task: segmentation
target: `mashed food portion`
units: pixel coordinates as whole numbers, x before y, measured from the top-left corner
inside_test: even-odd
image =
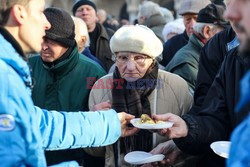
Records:
[[[140,124],[154,124],[165,123],[162,121],[157,121],[153,120],[150,116],[146,114],[142,114],[140,120],[137,122]]]

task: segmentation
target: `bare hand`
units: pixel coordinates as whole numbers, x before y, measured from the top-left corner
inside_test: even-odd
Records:
[[[169,113],[167,114],[157,115],[153,115],[153,118],[157,120],[167,121],[172,122],[174,122],[173,126],[171,128],[165,129],[160,130],[160,135],[164,135],[162,136],[168,135],[170,139],[177,138],[186,137],[188,133],[188,128],[186,122],[180,117],[176,115]]]
[[[130,120],[134,118],[134,116],[126,113],[124,112],[120,112],[119,114],[118,112],[118,116],[119,118],[121,123],[122,135],[121,135],[122,137],[131,136],[138,132],[139,130],[139,129],[134,127],[130,127],[126,126],[130,123]]]
[[[143,165],[142,167],[149,167],[170,166],[175,164],[175,163],[178,159],[182,153],[175,144],[172,140],[169,140],[169,141],[162,143],[161,143],[150,152],[152,154],[164,154],[165,156],[165,157],[162,161],[154,163],[148,164]]]
[[[102,102],[98,104],[95,105],[94,108],[95,111],[102,110],[107,110],[111,108],[110,100],[105,101],[107,102]]]

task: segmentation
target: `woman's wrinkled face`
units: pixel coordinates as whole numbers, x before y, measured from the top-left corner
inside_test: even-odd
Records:
[[[121,77],[125,79],[126,81],[131,82],[135,81],[143,77],[145,77],[144,76],[149,68],[153,62],[153,59],[150,57],[146,55],[132,52],[117,52],[116,55],[116,65],[120,73]]]

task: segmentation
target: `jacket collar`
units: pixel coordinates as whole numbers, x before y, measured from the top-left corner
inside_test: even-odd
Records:
[[[100,29],[100,37],[105,38],[107,40],[109,40],[109,36],[104,26],[99,23],[97,23],[96,26],[98,26]]]
[[[0,41],[1,45],[0,50],[0,59],[10,66],[12,68],[17,72],[24,82],[26,86],[31,88],[32,85],[30,73],[30,70],[28,66],[26,61],[22,58],[19,52],[14,48],[15,44],[14,45],[12,39],[8,41],[1,33],[0,36]],[[12,37],[13,39],[15,38],[13,37]],[[22,51],[21,51],[22,53],[24,52]],[[12,42],[10,42],[11,40]]]
[[[200,49],[199,50],[205,45],[202,43],[203,42],[199,40],[198,37],[197,38],[195,34],[192,34],[189,39],[189,43],[190,43],[196,47],[196,49]]]
[[[59,77],[60,78],[62,77],[72,70],[76,65],[79,60],[79,55],[77,47],[77,45],[75,45],[75,46],[68,57],[68,58],[55,65],[51,67],[49,67],[44,64],[43,65],[45,69],[53,73],[54,73],[57,78]],[[42,62],[42,59],[41,60]]]

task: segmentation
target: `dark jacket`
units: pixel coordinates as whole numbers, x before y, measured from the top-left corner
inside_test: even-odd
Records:
[[[34,83],[34,87],[32,93],[32,98],[35,105],[45,109],[61,111],[61,110],[68,111],[88,111],[88,99],[90,91],[90,88],[88,88],[88,77],[93,77],[97,80],[105,74],[104,70],[97,64],[88,58],[84,56],[79,53],[76,46],[67,59],[50,68],[43,64],[42,60],[40,56],[31,57],[29,60],[29,63],[32,69],[32,76]],[[75,149],[73,150],[65,150],[49,152],[46,152],[46,156],[48,165],[59,163],[63,161],[76,160],[80,163],[83,158],[83,149]]]
[[[98,23],[95,25],[100,26],[101,31],[96,42],[96,53],[93,53],[102,63],[106,72],[109,71],[110,68],[114,63],[112,59],[112,53],[110,49],[109,42],[110,38],[108,33],[104,26]]]
[[[161,62],[159,63],[165,67],[167,66],[167,65],[171,60],[179,49],[180,49],[188,43],[189,38],[186,33],[186,31],[182,32],[184,33],[175,36],[169,40],[165,43],[164,42],[162,57],[163,55],[163,58]]]
[[[144,21],[144,25],[145,25],[152,30],[155,34],[161,41],[163,43],[164,43],[164,39],[162,33],[162,31],[166,23],[166,22],[165,18],[161,15],[159,14],[155,14],[157,15],[154,15],[146,19],[145,23]]]
[[[250,67],[250,55],[243,55],[239,56],[237,52],[237,48],[235,48],[226,56],[222,65],[219,73],[216,77],[203,103],[202,110],[195,115],[189,114],[185,114],[183,117],[188,126],[188,137],[178,139],[174,139],[174,141],[181,150],[190,154],[198,154],[207,153],[211,151],[209,147],[212,142],[225,140],[227,141],[233,130],[247,115],[249,113],[250,105],[246,106],[241,113],[235,113],[234,109],[239,99],[239,84],[242,77]],[[210,161],[204,162],[203,166],[211,166],[212,163],[215,163],[215,159]],[[223,166],[223,164],[217,164],[217,166]]]
[[[199,67],[194,95],[194,104],[190,112],[194,112],[199,111],[199,109],[202,105],[205,97],[214,79],[220,68],[225,56],[227,55],[229,51],[238,46],[239,44],[236,40],[235,34],[232,28],[229,28],[217,34],[207,42],[205,46],[202,49],[200,54]]]
[[[179,50],[172,59],[166,67],[166,71],[168,71],[176,74],[182,77],[188,84],[192,90],[194,90],[196,82],[198,70],[198,68],[200,53],[201,50],[204,45],[193,33],[190,38],[188,44]]]

